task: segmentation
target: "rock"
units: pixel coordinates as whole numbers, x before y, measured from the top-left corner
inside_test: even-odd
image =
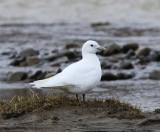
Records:
[[[133,56],[135,56],[135,52],[133,50],[129,50],[126,55],[126,58],[133,58]],[[136,57],[134,57],[134,58],[135,58]]]
[[[72,50],[68,51],[64,51],[60,53],[56,53],[48,56],[44,58],[45,60],[50,61],[54,61],[58,59],[60,59],[66,57],[70,60],[74,59],[80,56],[80,54],[78,52],[74,51],[70,51]]]
[[[107,52],[106,50],[107,54],[109,54],[110,55],[120,53],[122,49],[121,48],[119,45],[115,44],[112,44],[107,47]]]
[[[65,52],[63,55],[68,57],[69,60],[77,58],[78,53],[75,52],[77,51],[67,51],[69,52]]]
[[[144,48],[140,50],[139,51],[137,54],[138,57],[147,56],[150,54],[151,50],[151,49],[147,47],[145,48]]]
[[[13,73],[9,73],[7,81],[8,79],[9,82],[13,82],[22,81],[26,79],[27,79],[28,76],[27,73],[23,72],[17,72]]]
[[[48,78],[53,76],[57,74],[54,72],[47,72],[45,76],[45,78]]]
[[[122,50],[125,54],[126,53],[130,50],[135,51],[139,48],[139,45],[136,43],[131,43],[123,45]]]
[[[121,63],[119,68],[122,69],[133,69],[134,67],[132,63],[128,62],[125,62]]]
[[[148,57],[144,57],[142,55],[139,59],[138,63],[142,65],[145,65],[150,62],[149,58]]]
[[[98,54],[105,56],[116,54],[120,53],[122,50],[120,46],[116,44],[111,44],[105,48],[108,50],[104,51],[102,51]]]
[[[62,57],[62,54],[56,54],[58,53],[47,56],[44,58],[43,59],[51,62],[52,61],[56,60],[58,58]]]
[[[10,63],[10,65],[15,66],[23,66],[24,62],[25,64],[26,58],[24,57],[20,57],[15,59]]]
[[[77,46],[79,45],[75,42],[69,42],[71,43],[67,43],[65,46],[65,49],[70,49],[79,47]]]
[[[1,53],[1,55],[8,56],[10,57],[8,58],[14,58],[16,56],[17,52],[13,50],[14,51],[9,50],[7,51],[5,51]]]
[[[118,80],[124,80],[133,78],[133,75],[131,74],[121,73],[117,73],[117,76]]]
[[[108,22],[98,22],[97,23],[93,23],[92,22],[91,27],[93,27],[106,26],[110,25],[110,23]]]
[[[160,53],[156,51],[151,51],[149,55],[148,56],[149,61],[160,61]]]
[[[103,74],[101,78],[101,81],[106,81],[117,80],[116,74],[115,76],[113,73],[111,73],[107,72]]]
[[[35,65],[39,64],[40,60],[41,59],[37,56],[30,56],[32,57],[28,57],[26,60],[26,65],[29,66]]]
[[[111,64],[107,62],[102,62],[101,65],[102,69],[111,69],[112,68],[112,64]]]
[[[40,60],[38,56],[33,56],[29,57],[25,58],[27,57],[21,57],[17,58],[10,63],[10,65],[15,66],[30,66],[34,65],[39,64]]]
[[[47,73],[40,70],[39,70],[35,72],[28,78],[32,80],[37,80],[44,79],[46,74]]]
[[[26,49],[20,52],[18,56],[23,57],[34,56],[39,55],[39,52],[31,48],[27,48],[29,49]]]
[[[160,80],[160,71],[156,70],[152,71],[149,75],[149,79],[156,80]]]

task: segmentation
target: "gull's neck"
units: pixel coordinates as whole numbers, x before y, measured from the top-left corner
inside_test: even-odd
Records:
[[[95,61],[99,62],[99,60],[96,54],[90,53],[82,53],[82,59],[86,59],[92,62],[96,62]]]

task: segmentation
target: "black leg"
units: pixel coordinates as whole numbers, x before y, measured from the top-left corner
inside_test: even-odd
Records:
[[[85,102],[85,94],[83,94],[83,102]]]
[[[76,93],[76,98],[78,102],[79,100],[79,98],[77,94]]]

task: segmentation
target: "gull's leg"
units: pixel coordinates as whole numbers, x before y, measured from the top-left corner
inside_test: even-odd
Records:
[[[79,98],[77,94],[76,95],[76,100],[79,101]]]
[[[85,102],[85,94],[83,94],[83,102]]]

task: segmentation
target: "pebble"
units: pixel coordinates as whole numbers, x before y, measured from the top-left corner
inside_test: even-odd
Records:
[[[111,55],[121,53],[122,49],[120,45],[119,47],[119,45],[114,43],[115,44],[111,44],[108,46],[106,46],[106,49],[108,50],[100,52],[99,54],[104,56],[108,56]]]
[[[117,80],[117,76],[112,73],[108,72],[107,72],[103,74],[101,78],[101,81],[108,81]]]
[[[156,70],[155,70],[151,72],[149,76],[149,79],[156,80],[160,80],[160,71]]]
[[[139,51],[137,54],[138,57],[144,56],[148,56],[150,54],[151,50],[150,48],[146,47],[140,50]]]
[[[38,56],[31,56],[30,58],[29,56],[26,60],[26,65],[29,66],[35,65],[39,64],[41,60],[40,59]]]
[[[129,43],[124,45],[123,44],[122,51],[125,53],[127,53],[129,50],[136,51],[139,47],[138,43]]]
[[[132,69],[134,68],[134,67],[132,63],[128,62],[122,62],[119,67],[121,69],[129,69],[127,70]]]
[[[124,80],[133,78],[135,76],[132,74],[121,73],[117,73],[117,79],[120,80]]]
[[[33,80],[37,80],[44,79],[46,75],[46,72],[44,71],[43,71],[40,70],[36,71],[29,76],[29,79]]]
[[[34,56],[39,55],[39,51],[35,50],[31,48],[29,48],[22,50],[18,55],[19,57],[23,57]]]
[[[65,46],[65,49],[69,50],[67,49],[73,49],[78,48],[78,44],[75,42],[69,42],[71,43],[67,43]]]
[[[132,49],[128,51],[126,55],[126,58],[133,59],[135,59],[134,55],[135,56],[136,55],[134,51]]]
[[[149,61],[160,61],[160,52],[155,51],[151,51],[149,55],[148,56]]]
[[[28,76],[27,73],[23,72],[22,72],[18,71],[20,72],[9,73],[8,75],[8,79],[6,79],[10,82],[16,82],[26,80]]]

